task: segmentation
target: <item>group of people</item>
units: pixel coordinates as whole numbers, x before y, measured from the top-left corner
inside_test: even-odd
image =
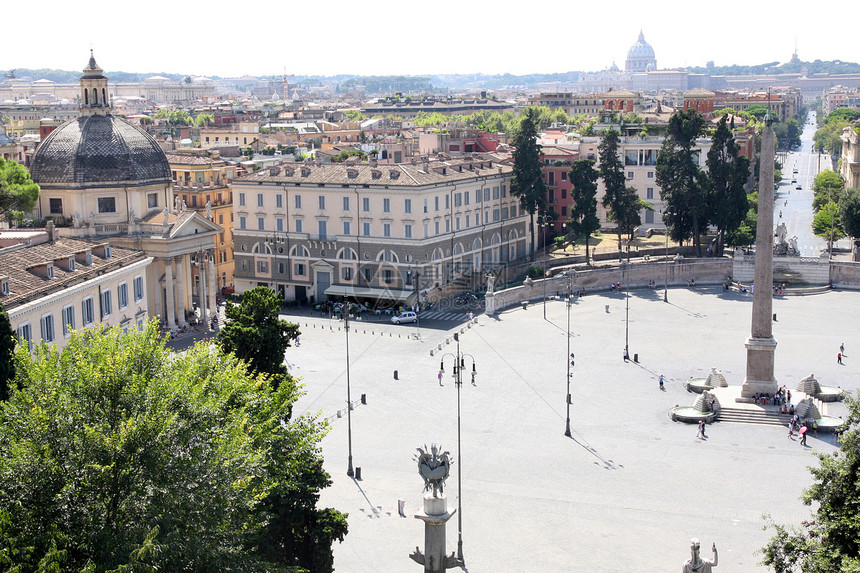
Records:
[[[811,429],[816,437],[817,435],[817,422],[813,419],[809,417],[801,421],[798,415],[794,414],[789,424],[789,430],[788,437],[793,439],[794,433],[796,430],[801,437],[800,444],[805,446],[808,432]]]
[[[619,282],[615,283],[610,283],[610,290],[613,291],[618,291],[622,290],[621,284],[622,283]]]
[[[794,411],[794,407],[791,403],[791,392],[784,385],[779,388],[775,394],[771,396],[769,393],[757,393],[753,396],[756,402],[762,405],[773,405],[780,406],[780,411],[784,405],[787,412],[789,409],[792,414]]]

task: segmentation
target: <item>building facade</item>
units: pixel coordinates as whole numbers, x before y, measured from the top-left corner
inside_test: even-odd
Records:
[[[410,304],[429,294],[431,298],[451,287],[481,288],[486,272],[500,273],[508,263],[525,260],[531,250],[527,240],[527,215],[520,210],[519,201],[510,194],[512,167],[478,155],[443,161],[416,161],[397,165],[333,163],[286,163],[235,179],[233,186],[235,280],[237,293],[261,285],[277,291],[284,300],[321,301],[331,297],[351,296],[371,303],[404,302]]]

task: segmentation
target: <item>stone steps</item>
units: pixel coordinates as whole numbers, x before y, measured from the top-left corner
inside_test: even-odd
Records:
[[[749,409],[722,407],[717,418],[721,422],[744,423],[783,426],[786,428],[792,417],[790,414],[780,414],[776,412]]]

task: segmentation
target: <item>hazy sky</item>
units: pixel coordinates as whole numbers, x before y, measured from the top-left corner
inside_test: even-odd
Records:
[[[46,0],[39,2],[6,2],[0,13],[4,22],[0,68],[47,68],[82,70],[93,47],[98,64],[107,71],[160,72],[226,76],[283,74],[363,74],[507,73],[598,71],[615,63],[623,69],[627,51],[642,30],[656,53],[658,67],[703,66],[710,59],[717,65],[787,62],[796,44],[801,59],[860,61],[860,53],[851,17],[840,28],[835,14],[860,14],[855,0],[837,0],[821,4],[788,0],[776,4],[755,0],[725,0],[721,2],[550,0],[535,3],[455,0],[359,2],[354,0],[237,2],[172,0],[77,2]]]

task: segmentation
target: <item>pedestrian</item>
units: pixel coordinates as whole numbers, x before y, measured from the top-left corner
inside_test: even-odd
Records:
[[[664,388],[664,375],[661,374],[659,378],[659,387],[662,391]]]
[[[441,369],[438,374],[438,377],[439,385],[442,386],[443,371]]]
[[[838,353],[837,354],[837,363],[839,364],[843,364],[842,359],[842,353],[840,352]]]
[[[840,344],[840,351],[844,356],[844,342]]]
[[[474,315],[472,311],[470,311],[468,315],[469,321],[472,321],[474,317]]]
[[[803,425],[800,429],[800,433],[801,437],[800,444],[805,446],[806,445],[806,441],[807,427]]]
[[[794,421],[792,420],[790,420],[788,427],[788,437],[792,439],[793,439],[793,433]]]
[[[706,438],[705,431],[705,422],[704,420],[700,420],[699,425],[698,423],[697,437],[704,438],[702,439]]]

